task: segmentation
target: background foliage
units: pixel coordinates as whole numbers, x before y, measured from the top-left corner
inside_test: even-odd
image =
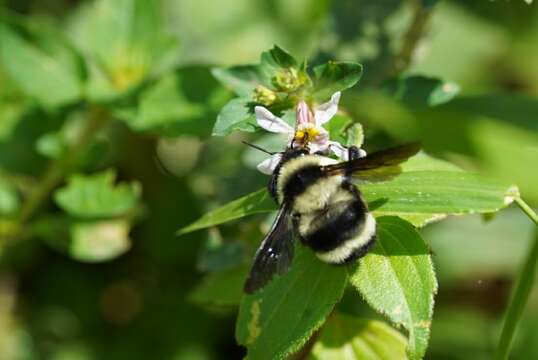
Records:
[[[0,359],[236,359],[246,352],[237,342],[249,345],[249,354],[287,354],[307,342],[294,358],[340,358],[348,345],[355,357],[405,358],[407,349],[431,359],[490,359],[496,349],[514,278],[530,251],[536,232],[528,218],[514,206],[490,215],[505,206],[508,186],[515,183],[531,206],[538,204],[538,99],[538,5],[515,0],[479,2],[451,1],[245,0],[176,1],[108,0],[0,0]],[[354,143],[364,134],[365,148],[369,151],[420,138],[427,153],[452,163],[419,156],[407,164],[406,173],[386,183],[371,183],[362,187],[368,200],[383,194],[391,201],[374,206],[380,225],[380,245],[353,275],[321,265],[306,251],[296,253],[296,260],[308,274],[290,272],[297,290],[308,299],[310,284],[299,279],[318,277],[320,289],[300,306],[312,312],[312,318],[297,320],[298,342],[276,320],[268,325],[283,338],[259,336],[251,340],[252,329],[241,327],[266,305],[287,320],[275,283],[261,306],[256,297],[241,298],[243,281],[255,249],[270,223],[273,205],[262,190],[267,178],[254,169],[261,155],[241,145],[242,138],[277,150],[282,144],[256,130],[253,116],[241,105],[249,101],[256,83],[271,86],[271,72],[290,65],[301,68],[303,58],[316,68],[311,97],[322,103],[335,91],[359,83],[343,93],[340,116],[331,121],[331,137],[346,140],[341,129],[357,121]],[[514,344],[511,359],[537,359],[538,294],[529,274],[527,288],[532,289]],[[383,250],[393,254],[403,251],[392,238],[404,239],[418,257],[402,257],[390,266],[409,275],[402,280],[386,272],[364,273],[385,266]],[[439,287],[432,273],[413,271],[413,260],[430,268],[430,249]],[[302,335],[331,313],[325,324],[309,343]],[[285,53],[266,52],[275,43],[290,51],[298,60],[289,59]],[[421,227],[445,214],[460,214],[483,213],[456,217]],[[392,314],[394,298],[403,300],[409,307]],[[428,346],[432,302],[428,295],[438,290]],[[416,182],[422,192],[411,206],[405,199],[417,193]],[[425,280],[410,294],[407,290],[420,279]],[[212,211],[237,198],[230,208]],[[379,284],[385,286],[386,297],[380,298]],[[257,215],[224,225],[249,213]],[[291,296],[283,304],[304,300]],[[534,275],[536,268],[527,266],[526,273]],[[285,96],[279,105],[290,107]],[[346,61],[338,66],[328,60]],[[186,235],[175,235],[180,227]]]

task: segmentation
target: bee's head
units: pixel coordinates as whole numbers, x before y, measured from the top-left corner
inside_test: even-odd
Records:
[[[288,147],[282,154],[282,158],[281,162],[284,162],[288,160],[309,154],[309,153],[308,149],[304,147],[294,148],[292,147]]]

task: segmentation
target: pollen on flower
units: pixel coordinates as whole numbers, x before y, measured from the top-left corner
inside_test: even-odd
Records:
[[[320,134],[320,130],[317,128],[316,127],[312,127],[312,128],[307,129],[308,137],[309,139],[313,139],[318,135]]]
[[[304,124],[304,125],[299,127],[299,128],[295,133],[294,139],[303,142],[310,142],[315,140],[316,138],[321,132],[317,127],[313,126],[310,124]]]

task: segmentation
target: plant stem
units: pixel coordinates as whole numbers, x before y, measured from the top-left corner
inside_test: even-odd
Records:
[[[524,202],[521,198],[517,197],[516,196],[515,201],[516,203],[527,216],[538,226],[538,216],[530,206]]]
[[[538,259],[538,228],[535,237],[527,257],[519,273],[508,308],[506,313],[502,331],[495,357],[496,360],[506,360],[508,357],[517,326],[521,318],[531,290],[534,283],[536,270]],[[538,226],[538,215],[533,211],[531,207],[520,198],[516,198],[515,202],[528,217]]]
[[[95,134],[103,125],[107,116],[104,110],[97,108],[90,108],[88,116],[81,131],[77,140],[65,155],[59,159],[51,163],[39,181],[38,184],[30,194],[23,205],[16,223],[16,229],[10,237],[17,238],[22,231],[22,227],[31,219],[34,214],[47,199],[56,186],[58,186],[66,174],[76,162],[81,151],[85,149]]]
[[[413,1],[414,11],[413,18],[409,27],[403,36],[403,41],[399,53],[395,55],[392,65],[388,72],[388,77],[396,76],[408,68],[411,63],[415,51],[429,21],[432,9],[424,6],[421,1]]]

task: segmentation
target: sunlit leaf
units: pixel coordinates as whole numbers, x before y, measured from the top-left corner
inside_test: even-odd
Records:
[[[404,173],[386,182],[364,184],[359,187],[376,215],[397,215],[405,218],[407,215],[428,214],[459,214],[493,212],[499,210],[509,204],[518,193],[516,189],[494,180],[489,179],[479,175],[461,172],[431,171],[418,171]]]
[[[247,347],[249,358],[259,358],[282,359],[299,350],[316,330],[321,326],[335,305],[342,296],[348,279],[347,266],[333,266],[322,262],[308,249],[298,244],[293,263],[290,270],[282,276],[275,277],[270,283],[261,290],[251,295],[245,295],[241,303],[236,328],[236,337],[238,342]]]
[[[124,215],[129,211],[133,209],[137,203],[140,195],[140,186],[136,183],[127,184],[123,183],[114,186],[115,174],[113,171],[107,171],[88,176],[82,175],[73,175],[69,180],[67,186],[56,191],[54,197],[57,204],[65,211],[73,216],[85,218],[106,217]]]
[[[394,360],[407,359],[406,352],[407,341],[405,337],[396,330],[383,322],[375,320],[365,320],[336,312],[331,315],[322,329],[318,339],[312,349],[309,359],[330,360],[338,360],[342,359],[355,360],[368,360],[389,359]]]
[[[396,217],[379,217],[377,221],[377,242],[373,249],[361,260],[356,271],[351,278],[351,282],[358,290],[371,307],[383,314],[395,323],[404,326],[409,333],[408,352],[411,359],[422,359],[427,347],[433,311],[434,295],[438,289],[429,249],[418,233],[410,223]]]

